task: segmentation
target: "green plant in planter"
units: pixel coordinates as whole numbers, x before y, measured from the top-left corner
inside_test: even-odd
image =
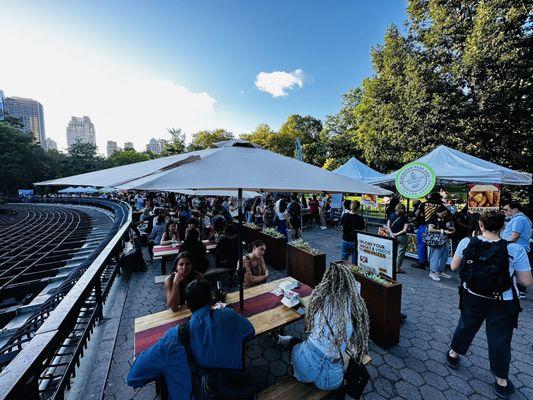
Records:
[[[362,267],[358,265],[355,265],[346,263],[348,267],[349,267],[353,270],[352,271],[364,276],[367,278],[385,286],[388,286],[392,285],[392,282],[382,277],[377,273],[376,273],[374,269],[367,267]]]
[[[259,230],[262,228],[260,227],[254,223],[253,222],[251,223],[246,223],[242,224],[253,229]]]
[[[309,243],[302,240],[303,239],[298,239],[293,241],[289,242],[289,244],[300,249],[314,255],[321,254],[323,253],[317,249],[313,248]]]
[[[262,233],[271,236],[275,238],[284,238],[284,235],[273,228],[270,228],[266,227],[268,228],[263,228]]]

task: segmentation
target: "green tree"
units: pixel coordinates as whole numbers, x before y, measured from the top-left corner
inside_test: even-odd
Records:
[[[153,157],[146,153],[142,153],[138,152],[133,149],[126,149],[124,150],[119,150],[114,152],[107,160],[109,167],[113,167],[117,166],[126,165],[143,161],[149,160]]]
[[[96,170],[101,169],[105,167],[106,161],[103,157],[99,156],[97,152],[97,146],[90,143],[81,142],[79,140],[68,148],[69,160],[69,164],[70,174],[79,174]]]
[[[289,116],[287,120],[281,127],[278,134],[277,139],[279,146],[280,153],[291,157],[295,156],[295,141],[298,137],[302,145],[303,161],[319,166],[324,164],[326,157],[326,148],[325,143],[321,139],[320,135],[322,131],[322,125],[321,121],[310,116],[302,116],[295,114]]]
[[[46,152],[36,143],[32,134],[23,131],[17,127],[5,122],[0,121],[0,164],[2,167],[2,172],[0,182],[0,193],[5,194],[15,194],[17,189],[26,188],[31,188],[34,182],[47,179],[50,174],[50,167],[47,161]]]
[[[194,134],[191,142],[188,148],[189,151],[193,151],[206,149],[210,147],[215,143],[222,141],[230,140],[234,138],[233,134],[223,129],[217,129],[212,131],[206,130],[200,131]]]
[[[184,153],[186,150],[185,138],[185,134],[179,129],[172,128],[168,129],[168,133],[172,136],[170,142],[166,143],[163,150],[162,156],[166,156]]]

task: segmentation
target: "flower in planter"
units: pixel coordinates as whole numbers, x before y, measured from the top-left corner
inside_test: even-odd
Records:
[[[263,228],[262,233],[271,236],[275,238],[284,238],[285,236],[281,233],[276,230],[277,229],[271,228]]]
[[[244,225],[253,229],[259,230],[262,228],[260,227],[254,223],[253,222],[251,223],[245,223]]]
[[[293,241],[289,242],[289,244],[300,249],[314,255],[321,254],[323,253],[317,249],[313,248],[309,243],[302,240],[303,239],[298,239]]]

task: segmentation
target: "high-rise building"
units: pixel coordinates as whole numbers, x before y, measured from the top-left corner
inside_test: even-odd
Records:
[[[88,116],[78,117],[72,116],[67,127],[66,134],[67,132],[67,144],[68,148],[69,148],[78,141],[92,144],[96,146],[95,128],[93,124]]]
[[[118,151],[119,148],[118,147],[117,142],[113,141],[107,141],[107,156],[108,158],[112,156],[115,151]]]
[[[44,148],[46,148],[46,139],[44,121],[43,107],[39,102],[29,98],[11,97],[5,97],[3,104],[5,115],[16,117],[21,119],[24,129],[29,132],[33,133],[36,141]]]
[[[158,139],[152,138],[146,146],[146,150],[156,154],[161,154],[164,148],[165,144],[167,144],[167,140],[162,139]]]
[[[0,120],[3,120],[4,118],[4,93],[1,89],[0,91]]]
[[[49,150],[57,150],[57,142],[53,140],[50,138],[46,138],[46,149]]]
[[[125,142],[124,145],[124,150],[133,149],[134,149],[134,146],[132,142]]]

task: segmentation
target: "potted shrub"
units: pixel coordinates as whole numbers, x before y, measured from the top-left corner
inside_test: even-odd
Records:
[[[287,267],[287,274],[313,288],[320,283],[325,272],[326,258],[326,254],[314,248],[308,243],[300,239],[288,243],[287,250],[287,259],[286,263]]]
[[[242,225],[241,234],[241,239],[247,243],[247,245],[260,238],[259,237],[260,227],[253,223],[245,223]]]
[[[383,348],[389,348],[399,342],[399,337],[401,318],[401,302],[402,284],[383,275],[378,274],[372,269],[368,269],[362,268],[356,265],[349,264],[353,272],[355,279],[361,284],[361,296],[365,300],[369,315],[370,323],[370,338],[378,345]],[[342,263],[347,263],[342,261],[338,261],[331,264]]]
[[[276,269],[280,270],[286,268],[286,258],[287,246],[285,236],[273,228],[264,228],[259,234],[259,239],[264,241],[267,248],[265,256],[265,260],[269,265]]]

